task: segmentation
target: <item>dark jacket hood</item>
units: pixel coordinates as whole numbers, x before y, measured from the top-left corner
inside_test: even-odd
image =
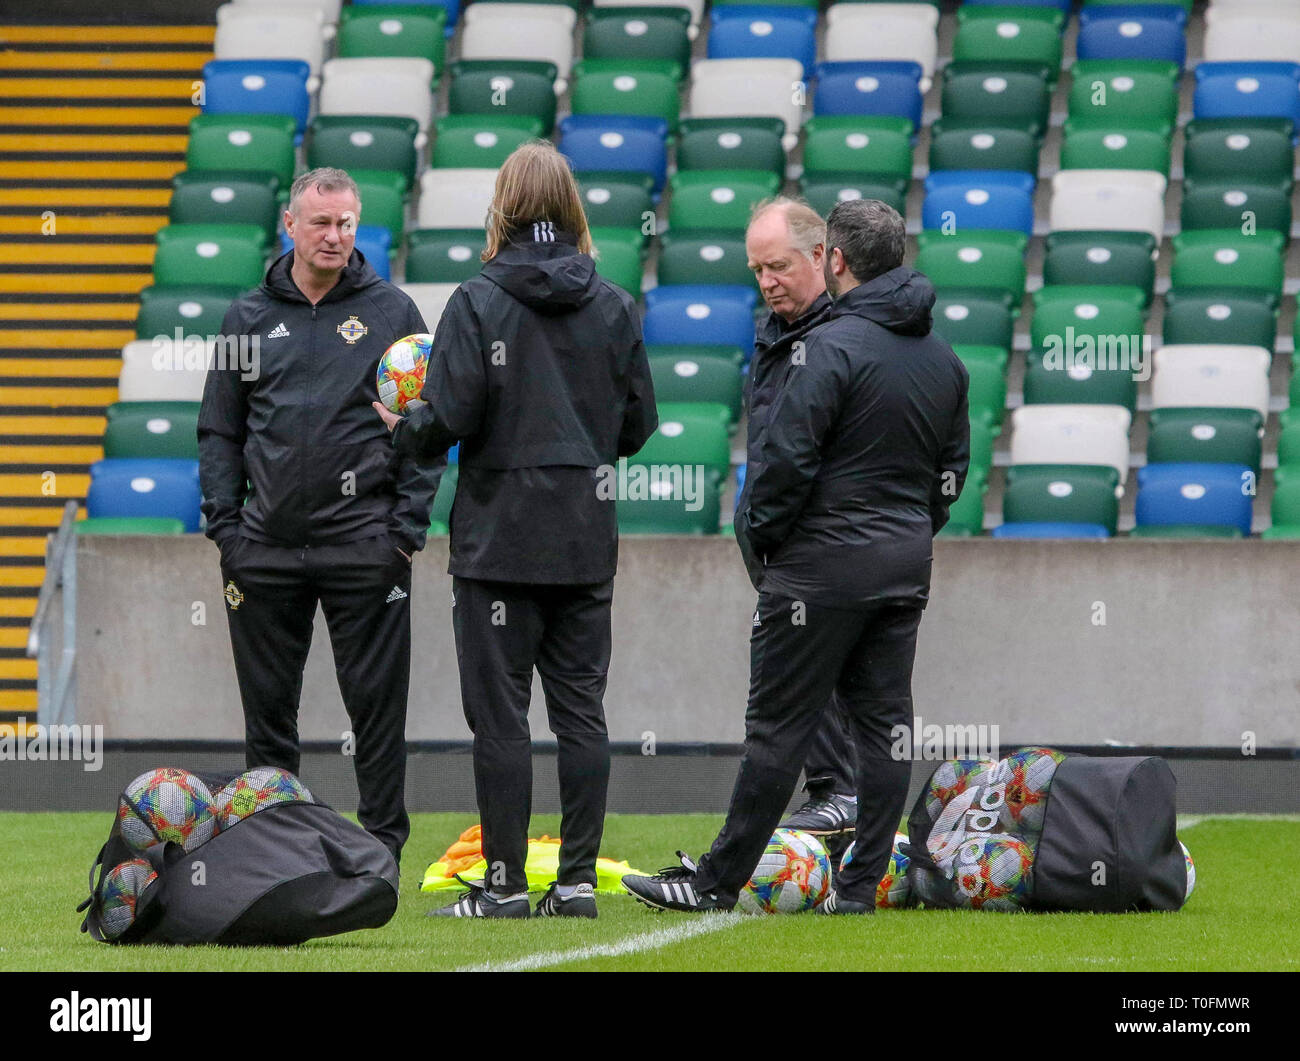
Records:
[[[936,300],[936,289],[925,275],[907,266],[900,266],[858,286],[834,300],[833,316],[854,315],[866,318],[898,334],[910,336],[926,336],[932,329],[932,308]]]
[[[383,282],[381,278],[359,250],[354,249],[336,284],[320,302],[327,303],[343,299],[355,292]],[[309,303],[307,298],[292,279],[291,271],[294,260],[294,251],[290,250],[275,260],[267,270],[262,286],[263,291],[276,298],[296,302]]]
[[[556,316],[573,311],[594,299],[601,283],[591,256],[577,252],[576,236],[542,223],[536,226],[526,226],[489,261],[482,268],[481,274],[536,312],[548,316]]]

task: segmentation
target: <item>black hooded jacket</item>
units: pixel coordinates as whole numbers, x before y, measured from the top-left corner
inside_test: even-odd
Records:
[[[198,426],[200,476],[207,535],[221,546],[237,532],[265,544],[294,547],[346,543],[387,533],[407,554],[424,546],[432,503],[445,462],[423,465],[394,455],[384,425],[374,411],[378,359],[396,339],[427,330],[415,303],[397,287],[382,280],[355,249],[335,286],[314,307],[291,278],[292,250],[271,264],[261,287],[236,299],[223,320],[222,335],[257,340],[257,372],[246,380],[234,358],[217,358],[206,379]]]
[[[784,384],[756,435],[751,425],[750,452],[757,450],[757,470],[751,465],[735,528],[762,566],[761,590],[837,608],[889,601],[925,604],[928,599],[933,536],[948,520],[948,508],[962,490],[969,459],[968,372],[946,342],[930,331],[935,289],[922,274],[904,266],[856,287],[834,301],[826,321],[805,333],[802,359],[792,359]]]
[[[459,478],[451,518],[450,574],[474,579],[539,584],[599,583],[614,577],[617,558],[617,526],[611,474],[619,457],[635,454],[658,426],[655,399],[636,305],[631,296],[597,275],[591,256],[577,252],[575,236],[545,224],[525,227],[451,297],[439,324],[421,398],[429,404],[412,412],[392,433],[397,452],[431,460],[459,440]]]

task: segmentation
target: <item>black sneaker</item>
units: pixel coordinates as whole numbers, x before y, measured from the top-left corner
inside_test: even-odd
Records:
[[[688,912],[726,911],[732,909],[732,904],[724,904],[712,893],[701,894],[695,889],[694,882],[697,870],[696,864],[682,852],[677,851],[681,865],[667,868],[652,876],[629,874],[622,877],[623,886],[639,901],[655,909]]]
[[[532,917],[527,896],[506,900],[498,900],[490,895],[483,883],[466,881],[457,874],[456,879],[469,889],[456,902],[428,912],[428,916],[457,917],[511,918],[515,919]]]
[[[874,914],[875,909],[873,904],[846,899],[839,896],[833,888],[827,897],[816,909],[816,913],[824,915],[867,915]]]
[[[808,800],[788,818],[780,824],[779,828],[803,831],[816,836],[834,835],[853,832],[856,828],[857,810],[857,797],[835,794],[826,799],[813,798]]]
[[[552,882],[536,907],[534,917],[582,917],[594,919],[598,916],[593,887],[589,882],[577,885],[574,893],[566,897],[559,895],[557,882]]]

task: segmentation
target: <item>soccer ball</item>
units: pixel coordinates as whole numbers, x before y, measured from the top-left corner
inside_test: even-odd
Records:
[[[142,859],[135,859],[117,865],[105,874],[101,890],[100,921],[105,938],[114,939],[120,937],[135,920],[138,901],[147,888],[157,879],[157,874],[149,862]]]
[[[945,804],[962,793],[980,773],[996,766],[993,761],[985,759],[947,760],[938,766],[927,785],[925,792],[926,809],[932,821],[937,820]]]
[[[747,913],[796,913],[812,909],[826,898],[830,887],[830,864],[824,848],[817,838],[802,831],[778,829],[771,838],[750,879],[738,896],[738,908]]]
[[[119,803],[118,818],[122,838],[133,850],[142,851],[160,842],[176,842],[189,852],[211,839],[218,830],[211,793],[199,778],[187,771],[175,768],[158,768],[138,776],[127,786]]]
[[[1183,843],[1179,841],[1185,859],[1186,873],[1187,876],[1184,903],[1189,899],[1194,889],[1196,881],[1196,872],[1194,862],[1190,853]]]
[[[957,899],[974,909],[1013,911],[1023,908],[1030,895],[1033,852],[1029,844],[1017,837],[1005,834],[974,835],[959,846],[953,868],[953,884]]]
[[[908,842],[907,834],[896,831],[892,850],[884,875],[876,887],[876,908],[901,908],[909,905],[911,888],[907,877],[907,870],[910,859],[901,849],[900,845]],[[850,843],[841,860],[840,867],[841,872],[853,861],[854,844]]]
[[[1000,815],[1002,825],[1007,832],[1023,834],[1035,844],[1042,831],[1049,789],[1058,764],[1066,757],[1063,753],[1044,748],[1023,748],[1004,759],[1010,768],[1011,776],[1006,782],[1005,799]]]
[[[377,374],[378,399],[391,411],[402,415],[427,403],[418,399],[424,384],[427,365],[433,341],[433,335],[422,333],[402,338],[394,342],[379,359]]]
[[[246,772],[230,782],[214,797],[217,819],[223,829],[273,804],[288,802],[316,802],[304,784],[290,772],[278,767],[260,767]]]

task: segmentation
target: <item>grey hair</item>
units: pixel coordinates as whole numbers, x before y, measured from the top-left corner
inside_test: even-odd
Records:
[[[762,200],[755,205],[750,215],[749,226],[753,225],[760,217],[773,210],[780,209],[784,214],[794,247],[807,258],[811,260],[815,246],[826,243],[826,224],[804,199],[785,196],[776,196]]]
[[[347,172],[339,168],[327,167],[318,167],[297,177],[291,186],[288,209],[296,217],[298,213],[298,203],[301,197],[308,188],[315,187],[322,192],[350,191],[357,200],[359,208],[361,201],[357,184]]]
[[[865,283],[903,264],[906,231],[903,217],[887,203],[873,199],[857,199],[839,202],[832,210],[827,221],[827,253],[836,246],[841,250],[847,269],[858,282]]]

